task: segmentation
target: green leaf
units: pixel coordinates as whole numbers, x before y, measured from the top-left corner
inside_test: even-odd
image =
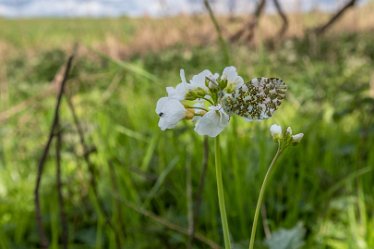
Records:
[[[302,247],[304,243],[303,239],[305,234],[305,230],[302,223],[300,221],[296,226],[290,229],[280,229],[272,234],[271,238],[268,239],[264,242],[268,245],[269,249],[298,249]]]

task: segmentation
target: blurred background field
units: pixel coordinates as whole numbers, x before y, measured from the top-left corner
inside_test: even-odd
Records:
[[[203,138],[194,133],[192,123],[186,122],[171,130],[160,132],[155,107],[156,100],[166,94],[164,87],[180,83],[179,70],[184,68],[188,79],[204,69],[221,73],[227,62],[208,14],[198,14],[157,18],[145,17],[93,18],[70,18],[0,19],[0,248],[40,248],[34,209],[34,190],[38,163],[47,140],[62,72],[69,54],[77,48],[61,109],[62,151],[62,188],[68,225],[68,248],[186,248],[192,208],[196,203],[196,195],[201,192],[201,203],[196,220],[196,234],[201,237],[194,240],[192,248],[215,248],[223,243],[214,173],[213,140]],[[285,249],[307,248],[358,249],[374,248],[374,38],[374,6],[370,3],[350,10],[324,36],[307,36],[304,32],[329,19],[331,12],[288,13],[289,27],[284,37],[278,39],[276,34],[280,26],[279,17],[271,13],[263,15],[252,42],[229,43],[231,63],[246,80],[256,77],[279,77],[288,84],[288,98],[272,118],[263,122],[247,122],[237,117],[222,134],[224,187],[230,231],[236,248],[247,248],[253,216],[260,186],[268,165],[277,147],[269,135],[269,125],[276,123],[293,127],[295,132],[304,132],[305,136],[300,146],[290,148],[281,158],[279,168],[269,186],[257,235],[256,248]],[[64,248],[56,183],[56,151],[53,143],[44,171],[40,195],[43,221],[51,248]],[[82,145],[66,96],[73,104],[85,138],[97,185],[98,200],[90,183],[92,175],[85,159],[86,149]],[[226,40],[249,18],[243,15],[232,17],[216,15]],[[208,165],[203,191],[199,187],[204,164]]]

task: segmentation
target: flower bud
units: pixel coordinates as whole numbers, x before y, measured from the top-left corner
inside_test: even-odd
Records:
[[[225,89],[227,87],[228,83],[227,79],[221,79],[223,80],[219,80],[219,85],[220,89]]]
[[[292,142],[295,144],[299,143],[302,139],[304,135],[303,133],[299,133],[292,136]]]
[[[218,87],[218,84],[214,83],[211,81],[209,81],[208,84],[208,88],[212,90],[214,90],[218,89],[219,85]]]
[[[205,81],[205,85],[211,90],[213,91],[217,91],[219,87],[219,85],[216,80],[217,79],[215,79],[212,77],[206,77]]]
[[[280,140],[282,137],[282,127],[279,125],[273,124],[270,128],[270,132],[272,136],[275,140]]]
[[[192,120],[195,115],[195,110],[193,109],[186,109],[186,114],[185,118],[189,120],[190,120],[191,118]]]
[[[204,97],[206,95],[206,91],[202,88],[198,87],[198,88],[188,91],[185,97],[186,100],[188,100],[192,101],[197,99],[200,98]]]

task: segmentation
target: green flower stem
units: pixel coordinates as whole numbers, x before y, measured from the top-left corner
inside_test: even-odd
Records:
[[[203,97],[202,99],[203,99],[209,102],[210,104],[215,105],[215,103],[211,100],[207,98]]]
[[[219,205],[223,230],[224,238],[225,249],[231,249],[231,246],[229,232],[228,224],[224,198],[223,184],[222,177],[221,163],[220,148],[219,136],[217,136],[215,140],[215,158],[216,174],[217,188]]]
[[[274,172],[275,168],[275,163],[279,157],[283,150],[282,149],[280,145],[280,143],[278,143],[278,148],[276,153],[268,169],[262,184],[260,191],[259,196],[256,207],[254,219],[252,226],[251,236],[250,238],[249,249],[253,249],[254,248],[254,244],[257,226],[260,211],[264,196],[267,184],[269,180],[272,173]]]
[[[210,110],[205,109],[207,108],[199,107],[185,106],[185,108],[190,109],[195,109],[202,110],[207,112]]]

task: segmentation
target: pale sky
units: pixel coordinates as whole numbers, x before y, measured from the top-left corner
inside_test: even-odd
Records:
[[[45,16],[60,17],[91,16],[91,17],[112,16],[114,17],[123,15],[130,16],[139,16],[146,15],[153,16],[176,15],[180,13],[193,13],[205,11],[203,4],[203,0],[0,0],[0,16],[13,18],[22,17],[41,17]],[[333,11],[347,0],[280,0],[283,6],[286,11],[296,11],[298,10],[309,11],[316,8],[327,11]],[[253,10],[256,0],[232,0],[235,4],[236,13],[247,13]],[[230,0],[211,0],[211,3],[215,11],[219,13],[227,13],[230,7]],[[268,1],[267,8],[268,12],[274,10],[274,6],[272,5],[272,1]],[[366,0],[361,0],[360,3],[368,2]]]

